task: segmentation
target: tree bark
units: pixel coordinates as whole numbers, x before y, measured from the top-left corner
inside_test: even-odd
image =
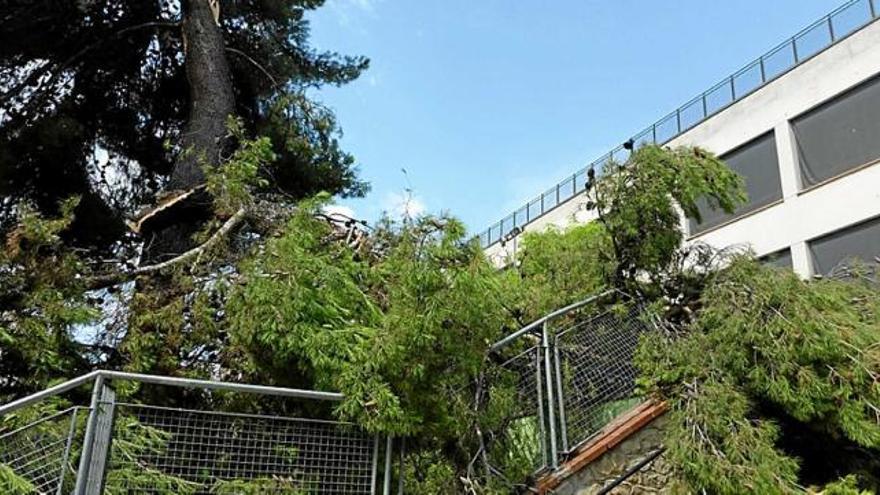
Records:
[[[182,28],[186,73],[190,90],[190,112],[180,142],[183,153],[172,171],[169,187],[173,189],[188,189],[201,183],[204,179],[202,164],[210,166],[219,163],[223,137],[226,132],[226,120],[234,111],[234,96],[231,73],[226,56],[225,45],[221,29],[215,22],[208,0],[188,0],[183,3],[184,13]]]
[[[228,118],[234,111],[235,101],[231,73],[227,59],[222,30],[215,22],[208,0],[185,0],[183,4],[182,32],[187,80],[189,84],[190,102],[189,114],[180,139],[181,153],[174,166],[167,190],[188,190],[203,183],[205,178],[203,167],[219,165]],[[155,263],[172,258],[192,248],[191,236],[213,215],[205,197],[201,204],[189,204],[174,213],[175,223],[163,226],[160,231],[144,232],[145,246],[142,261],[146,263]]]

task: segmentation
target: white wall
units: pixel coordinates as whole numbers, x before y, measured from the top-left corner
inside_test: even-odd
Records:
[[[784,199],[777,203],[690,238],[689,242],[704,242],[719,248],[735,245],[748,245],[760,256],[791,247],[794,269],[804,277],[812,274],[806,242],[815,238],[880,214],[880,164],[867,166],[807,191],[802,191],[796,148],[789,124],[790,120],[839,94],[880,73],[880,22],[874,22],[674,139],[668,145],[698,145],[721,155],[774,128],[775,132]],[[592,220],[595,215],[583,211],[585,200],[582,193],[526,227],[525,231],[541,231],[552,225],[561,227]],[[486,249],[487,255],[500,267],[518,246],[515,239],[503,246],[498,242]]]

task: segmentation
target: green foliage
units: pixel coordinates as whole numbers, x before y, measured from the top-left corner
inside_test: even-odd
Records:
[[[602,291],[606,285],[606,276],[612,270],[602,253],[610,250],[610,241],[601,225],[596,222],[569,228],[563,231],[554,229],[539,233],[527,232],[523,237],[514,265],[505,272],[507,292],[511,297],[510,306],[520,308],[522,322],[532,321],[556,309]]]
[[[824,495],[873,495],[873,492],[866,490],[861,490],[858,485],[858,481],[857,477],[853,475],[849,475],[835,482],[826,485],[821,492]]]
[[[261,171],[276,159],[270,138],[264,136],[248,140],[242,119],[230,117],[227,123],[230,135],[238,144],[232,156],[216,167],[205,167],[206,187],[213,198],[215,213],[221,216],[230,216],[239,209],[251,205],[253,201],[252,189],[268,186],[268,181],[260,176]]]
[[[307,495],[306,491],[296,487],[296,484],[292,481],[280,479],[262,478],[250,480],[221,480],[215,483],[210,489],[211,495],[261,495],[267,493],[278,495]]]
[[[742,179],[711,153],[699,148],[682,147],[670,149],[652,145],[640,147],[625,163],[608,162],[602,177],[596,180],[590,179],[592,190],[590,207],[594,207],[610,239],[611,249],[600,252],[614,269],[611,279],[611,285],[629,292],[657,291],[664,275],[677,259],[683,238],[677,208],[681,208],[686,216],[700,218],[698,203],[703,200],[713,207],[730,212],[745,199]],[[640,278],[649,280],[647,285]]]
[[[279,237],[270,241],[258,256],[244,264],[242,271],[247,282],[233,291],[227,308],[232,338],[249,352],[252,368],[293,383],[306,382],[323,389],[340,390],[347,395],[337,412],[344,418],[354,420],[370,430],[406,435],[427,432],[447,439],[467,434],[468,386],[481,367],[486,347],[498,336],[507,317],[499,304],[502,286],[476,244],[465,242],[463,226],[451,219],[425,218],[399,225],[385,224],[375,235],[374,251],[382,255],[352,251],[339,243],[328,241],[329,227],[311,214],[320,204],[306,204]]]
[[[78,199],[72,198],[61,203],[59,217],[45,218],[27,204],[20,207],[18,226],[7,235],[4,249],[0,250],[0,306],[4,307],[0,315],[0,381],[4,384],[0,391],[0,396],[37,389],[54,377],[71,375],[84,368],[84,361],[76,344],[71,341],[69,334],[75,326],[91,322],[98,315],[88,303],[80,276],[87,271],[79,258],[63,246],[61,234],[71,224]]]
[[[117,241],[138,244],[143,240],[127,237],[121,219],[162,191],[178,157],[175,151],[192,107],[182,26],[190,2],[90,0],[63,3],[37,17],[30,2],[4,4],[8,17],[0,54],[0,156],[0,197],[33,202],[42,214],[52,215],[59,200],[74,195],[84,196],[74,229],[80,248],[106,247]],[[306,90],[327,85],[341,85],[356,79],[369,65],[365,58],[316,49],[310,45],[308,12],[321,7],[323,0],[266,0],[220,3],[220,29],[235,95],[236,108],[250,134],[270,137],[277,159],[262,173],[276,191],[283,191],[298,199],[323,191],[361,196],[368,188],[357,176],[353,158],[336,142],[340,130],[331,112],[306,97]],[[6,202],[0,205],[0,232],[11,222]],[[110,160],[95,168],[95,149],[106,152]],[[288,147],[283,136],[309,143],[307,147]]]
[[[438,450],[429,450],[408,455],[404,467],[404,493],[447,495],[457,495],[462,492],[458,489],[459,482],[457,478],[455,466]]]
[[[834,280],[803,281],[790,271],[765,267],[745,257],[738,257],[725,269],[716,274],[702,295],[703,308],[684,336],[670,340],[656,334],[641,344],[637,360],[644,380],[671,402],[672,427],[668,438],[670,457],[690,486],[718,493],[740,493],[744,490],[765,493],[789,493],[799,491],[800,472],[798,459],[781,449],[780,421],[837,438],[869,451],[880,448],[880,326],[880,292],[865,284]],[[836,469],[857,469],[857,466],[838,465]]]
[[[6,464],[0,463],[0,487],[4,488],[6,495],[36,495],[38,492],[37,487],[24,478],[18,475]]]

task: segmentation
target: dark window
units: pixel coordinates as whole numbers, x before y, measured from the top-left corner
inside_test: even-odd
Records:
[[[880,158],[880,78],[875,78],[843,94],[797,118],[792,121],[799,153],[800,168],[804,186],[808,187]]]
[[[759,261],[767,265],[779,268],[786,268],[791,269],[793,266],[790,247],[782,250],[766,255],[760,258]]]
[[[859,260],[863,262],[873,264],[880,255],[880,217],[843,229],[810,242],[810,248],[816,273],[821,274],[829,274],[837,267],[851,260]]]
[[[697,223],[694,219],[690,220],[690,234],[696,234],[723,223],[731,219],[772,203],[782,198],[782,194],[774,132],[771,131],[728,153],[721,157],[729,167],[744,178],[746,190],[748,196],[746,204],[741,205],[733,214],[727,214],[723,210],[711,208],[706,200],[699,203],[699,209],[703,222]]]

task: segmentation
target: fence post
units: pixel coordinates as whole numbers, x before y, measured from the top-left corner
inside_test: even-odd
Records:
[[[567,422],[565,412],[563,383],[563,379],[561,369],[561,362],[559,348],[558,336],[555,336],[553,342],[553,352],[556,378],[557,396],[556,398],[558,402],[559,412],[560,435],[562,446],[562,451],[568,453]]]
[[[71,415],[71,422],[61,464],[61,472],[59,475],[58,487],[55,495],[62,495],[63,493],[64,482],[66,477],[67,466],[74,436],[76,432],[76,421],[78,409],[74,408]]]
[[[385,460],[383,486],[383,495],[390,495],[391,491],[391,477],[392,455],[392,447],[393,439],[389,434],[386,438]]]
[[[399,462],[398,485],[398,495],[403,495],[404,491],[404,478],[405,458],[406,438],[402,437],[399,442]]]
[[[100,402],[98,406],[98,414],[95,428],[94,445],[90,465],[88,469],[88,478],[86,486],[86,495],[102,495],[103,487],[109,453],[112,440],[112,432],[115,410],[115,392],[112,388],[105,384],[102,389]]]
[[[97,419],[97,411],[100,398],[100,394],[104,384],[104,375],[98,374],[94,382],[90,405],[89,414],[84,435],[82,451],[78,469],[76,474],[75,495],[84,495],[85,488],[93,447],[93,440],[95,433],[95,427]]]
[[[374,435],[373,448],[372,462],[371,475],[371,495],[375,495],[377,491],[378,464],[379,450],[380,436],[377,434]]]
[[[539,345],[535,350],[535,358],[534,362],[535,376],[535,382],[537,398],[536,406],[538,415],[538,419],[540,430],[540,448],[542,456],[542,468],[548,466],[547,447],[547,437],[545,416],[544,399],[541,368],[542,356],[542,349]]]
[[[105,385],[105,378],[102,373],[96,377],[91,399],[90,410],[83,442],[83,447],[76,479],[74,495],[100,495],[112,431],[113,411],[113,403],[115,399],[115,392]]]
[[[541,345],[543,349],[546,387],[547,406],[547,420],[549,428],[550,461],[551,467],[556,468],[558,464],[557,453],[556,427],[555,422],[552,377],[551,355],[549,351],[548,338],[548,323],[546,320],[542,326],[542,336]]]

